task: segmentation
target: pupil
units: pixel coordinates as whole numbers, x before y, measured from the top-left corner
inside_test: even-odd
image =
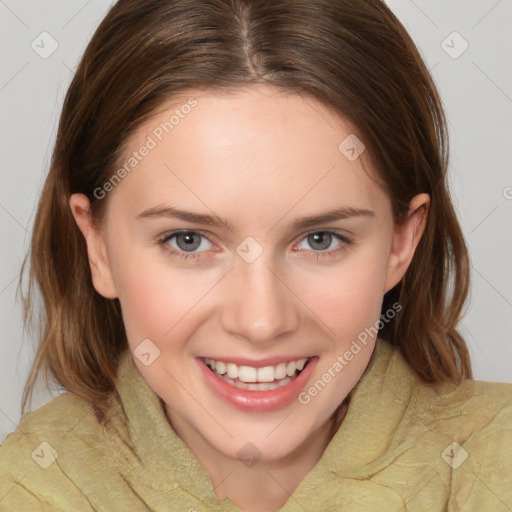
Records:
[[[180,248],[186,251],[191,251],[197,249],[200,243],[199,238],[195,234],[191,233],[179,234],[177,238],[177,243]],[[185,243],[184,245],[180,244],[180,241],[184,241]],[[193,239],[196,238],[196,240]]]
[[[331,240],[331,234],[322,232],[321,233],[317,233],[310,235],[310,242],[312,247],[314,247],[314,244],[320,244],[320,247],[316,247],[321,250],[326,248],[329,247]]]

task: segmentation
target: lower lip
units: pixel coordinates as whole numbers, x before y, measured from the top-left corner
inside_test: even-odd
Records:
[[[273,390],[263,391],[251,391],[238,388],[227,383],[220,378],[208,368],[204,360],[200,358],[196,359],[202,372],[207,384],[214,392],[218,396],[230,405],[242,411],[259,412],[269,412],[279,410],[291,404],[298,396],[306,384],[317,363],[318,357],[313,357],[307,364],[301,373],[293,380],[288,384]]]

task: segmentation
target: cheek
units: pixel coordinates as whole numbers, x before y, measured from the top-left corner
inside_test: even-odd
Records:
[[[188,331],[188,314],[208,292],[219,278],[219,271],[214,269],[197,272],[190,268],[175,266],[159,248],[140,250],[133,248],[118,255],[114,264],[116,268],[116,282],[125,326],[131,346],[138,343],[148,337],[163,346],[171,329],[174,337],[184,329]],[[358,248],[337,265],[329,267],[320,265],[313,270],[296,269],[289,277],[293,290],[313,313],[312,317],[327,329],[327,336],[346,340],[355,336],[379,318],[383,296],[382,292],[386,273],[385,243],[380,239]]]
[[[305,302],[318,316],[329,329],[329,336],[349,342],[365,329],[375,324],[380,315],[383,297],[383,289],[386,273],[386,260],[382,256],[383,252],[377,251],[365,253],[361,252],[348,258],[338,266],[310,274],[298,290],[299,297],[303,297]]]
[[[195,303],[200,292],[187,277],[187,272],[177,269],[172,269],[160,255],[137,257],[137,253],[134,251],[117,262],[117,273],[119,297],[123,315],[123,319],[127,332],[133,343],[140,339],[149,338],[153,340],[158,344]]]

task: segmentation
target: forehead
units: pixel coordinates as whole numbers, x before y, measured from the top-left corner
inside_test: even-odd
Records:
[[[378,200],[379,188],[372,178],[372,166],[364,151],[357,159],[346,150],[352,146],[358,151],[356,129],[337,113],[310,97],[286,92],[269,86],[253,86],[235,92],[223,93],[208,91],[190,90],[162,105],[128,140],[124,160],[125,176],[113,192],[111,200],[125,202],[133,212],[149,205],[180,199],[204,207],[208,200],[219,207],[225,201],[239,206],[245,202],[253,208],[264,209],[289,206],[300,200],[302,206],[315,206],[320,198],[336,194],[350,203],[352,197],[369,204]]]

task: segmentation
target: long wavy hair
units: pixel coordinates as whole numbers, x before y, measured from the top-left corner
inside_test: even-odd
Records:
[[[135,130],[164,103],[192,87],[227,93],[252,84],[267,84],[318,100],[356,126],[391,200],[395,223],[404,222],[410,199],[418,193],[429,193],[431,200],[426,227],[404,279],[384,296],[382,312],[397,302],[403,307],[392,321],[386,323],[378,334],[399,348],[408,364],[422,380],[429,383],[458,382],[473,376],[466,343],[457,328],[468,295],[469,265],[467,249],[451,199],[447,180],[448,136],[442,104],[433,81],[411,37],[382,0],[119,0],[107,13],[86,48],[65,97],[50,167],[35,216],[31,245],[23,263],[18,287],[22,294],[25,327],[37,330],[38,348],[22,397],[22,417],[40,371],[48,386],[48,371],[67,390],[90,402],[100,423],[108,420],[109,403],[114,393],[118,364],[127,342],[118,299],[103,298],[93,287],[84,238],[76,224],[67,201],[74,192],[88,196],[94,221],[100,226],[109,197],[99,200],[93,192],[113,175],[123,155],[124,144]],[[27,290],[22,288],[26,263],[30,263]],[[36,291],[40,294],[43,308],[36,307]]]

